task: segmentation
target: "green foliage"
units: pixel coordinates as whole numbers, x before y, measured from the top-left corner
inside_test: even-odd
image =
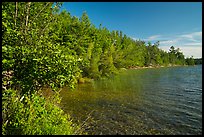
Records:
[[[77,130],[81,132],[79,129],[79,127],[73,124],[71,119],[69,115],[65,114],[64,113],[57,105],[55,105],[48,100],[44,99],[43,97],[36,94],[31,94],[30,96],[26,95],[22,96],[18,95],[17,91],[9,89],[10,90],[4,90],[3,92],[2,103],[3,120],[2,125],[2,134],[5,135],[62,135],[81,134],[80,132],[76,133]],[[56,101],[60,99],[57,97],[51,102],[58,102]]]
[[[185,60],[184,56],[182,52],[181,53],[179,48],[178,48],[175,50],[174,46],[171,46],[169,52],[169,60],[171,64],[184,65],[185,65]]]
[[[38,90],[41,86],[45,85],[49,85],[55,90],[68,84],[71,88],[74,88],[77,82],[80,72],[78,65],[79,64],[78,57],[72,55],[72,51],[68,49],[66,44],[60,44],[60,42],[56,42],[60,37],[53,38],[53,36],[49,37],[48,35],[53,31],[53,25],[58,19],[53,14],[57,7],[52,10],[53,3],[42,2],[38,3],[3,3],[3,13],[4,13],[2,21],[4,25],[3,42],[3,60],[2,64],[3,66],[3,70],[14,70],[14,75],[12,79],[15,86],[18,85],[22,91],[23,94],[31,91]],[[14,14],[15,12],[15,8],[18,8],[17,16],[14,18],[8,18],[9,11]],[[24,8],[29,12],[26,14],[20,9]],[[21,23],[23,22],[27,22],[27,24]],[[10,23],[14,22],[15,25]],[[8,7],[8,9],[4,8]],[[57,32],[54,36],[56,36]]]
[[[34,90],[39,88],[42,85],[48,85],[52,87],[53,89],[63,87],[61,86],[68,85],[73,86],[76,84],[80,71],[77,65],[78,65],[78,59],[75,57],[71,55],[67,54],[67,50],[62,47],[58,45],[53,45],[50,43],[44,43],[43,46],[36,46],[36,48],[35,48],[31,46],[28,48],[23,46],[19,48],[21,48],[22,49],[15,52],[17,54],[14,56],[22,57],[22,59],[17,60],[15,63],[14,77],[13,79],[15,80],[16,84],[22,85],[26,85],[26,87],[21,86],[22,90],[28,92],[30,86],[34,88],[29,90]]]
[[[189,65],[195,65],[195,62],[192,55],[191,57],[184,59],[186,60],[186,64]]]
[[[203,64],[202,63],[202,58],[196,58],[195,60],[194,58],[195,65]]]

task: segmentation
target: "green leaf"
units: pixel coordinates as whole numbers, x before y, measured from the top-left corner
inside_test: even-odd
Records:
[[[40,60],[38,59],[32,59],[38,61]]]
[[[7,51],[7,47],[3,46],[2,47],[2,51],[5,52]]]
[[[22,58],[22,61],[26,61],[26,58]]]
[[[7,59],[3,59],[2,62],[3,64],[4,62],[4,64],[8,62]]]

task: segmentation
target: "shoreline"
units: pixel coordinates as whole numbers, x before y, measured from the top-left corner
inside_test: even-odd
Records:
[[[189,66],[187,65],[175,65],[169,64],[171,65],[163,66],[164,65],[160,66],[146,66],[142,67],[138,66],[132,66],[124,69],[141,69],[154,68],[163,68],[168,67],[166,68],[170,67],[174,67],[185,66]]]

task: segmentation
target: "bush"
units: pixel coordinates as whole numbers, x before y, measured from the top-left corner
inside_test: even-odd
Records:
[[[81,134],[80,132],[76,133],[76,131],[80,131],[81,133],[79,126],[75,125],[72,121],[69,115],[65,114],[62,109],[61,109],[53,103],[47,100],[41,96],[34,93],[29,96],[28,95],[20,96],[17,92],[17,91],[9,89],[10,90],[3,90],[2,104],[2,112],[3,112],[2,116],[3,120],[2,125],[2,134],[5,135],[57,135],[64,135],[77,134]],[[55,98],[55,102],[60,98]]]

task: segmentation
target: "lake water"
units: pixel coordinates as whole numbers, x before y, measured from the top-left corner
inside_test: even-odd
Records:
[[[63,88],[61,92],[62,100],[62,108],[76,120],[84,124],[83,126],[88,134],[94,134],[98,135],[102,134],[106,135],[113,134],[135,134],[133,135],[148,134],[202,134],[202,68],[201,64],[196,66],[172,67],[155,69],[155,68],[131,70],[127,70],[127,71],[111,78],[97,81],[93,83],[81,84],[73,91],[71,91],[67,88]]]

